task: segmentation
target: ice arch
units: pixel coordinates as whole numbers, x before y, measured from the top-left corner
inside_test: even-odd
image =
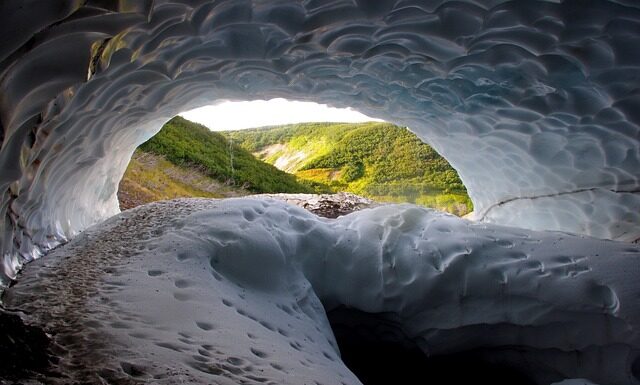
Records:
[[[634,0],[565,1],[441,0],[304,0],[247,0],[65,1],[47,2],[8,0],[0,5],[0,153],[0,238],[5,274],[12,275],[18,265],[90,225],[117,212],[116,185],[134,148],[160,128],[163,122],[180,111],[219,100],[283,97],[352,107],[367,114],[407,126],[438,149],[460,172],[481,220],[536,229],[552,229],[628,241],[640,238],[639,72],[640,58],[640,7]]]

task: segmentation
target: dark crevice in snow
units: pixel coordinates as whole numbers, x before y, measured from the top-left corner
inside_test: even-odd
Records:
[[[632,374],[635,379],[640,381],[640,356],[638,357],[636,357],[631,366],[631,370]]]
[[[528,385],[534,383],[527,375],[509,364],[489,359],[486,351],[477,350],[444,355],[430,356],[424,353],[415,340],[410,339],[390,314],[371,314],[341,306],[327,314],[340,349],[342,360],[365,385],[410,384],[427,384],[431,385],[484,383],[496,385]]]
[[[19,315],[0,309],[0,358],[0,378],[18,383],[22,383],[22,379],[33,377],[39,373],[46,373],[49,367],[49,353],[50,340],[46,333],[40,328],[30,325],[25,324]]]
[[[88,71],[87,80],[90,80],[93,75],[97,73],[100,61],[101,58],[108,44],[111,40],[111,37],[103,40],[95,50],[91,58],[89,65]]]

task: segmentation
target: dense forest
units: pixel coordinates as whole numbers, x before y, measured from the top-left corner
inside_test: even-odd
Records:
[[[296,175],[299,179],[308,181],[318,192],[333,191],[348,191],[380,201],[417,203],[463,215],[472,210],[472,204],[455,170],[432,148],[423,142],[407,129],[387,123],[372,122],[359,124],[309,123],[226,132],[226,136],[263,160]]]

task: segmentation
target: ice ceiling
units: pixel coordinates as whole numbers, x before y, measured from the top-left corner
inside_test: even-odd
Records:
[[[371,116],[408,126],[445,156],[459,172],[474,202],[478,220],[539,230],[552,229],[629,242],[640,238],[640,48],[640,5],[634,0],[555,1],[279,0],[32,1],[4,0],[0,6],[0,186],[1,244],[5,274],[11,276],[23,259],[31,259],[88,226],[118,212],[115,190],[134,148],[155,133],[167,119],[182,111],[220,100],[247,100],[283,97],[351,107]]]

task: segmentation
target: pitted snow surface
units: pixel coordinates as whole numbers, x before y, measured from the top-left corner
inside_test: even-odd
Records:
[[[59,359],[53,370],[61,376],[47,379],[46,383],[105,382],[174,384],[178,383],[359,384],[358,380],[343,364],[325,312],[342,306],[369,313],[391,315],[426,354],[444,354],[483,348],[491,359],[507,362],[520,368],[538,383],[547,384],[569,378],[584,378],[599,384],[637,384],[640,316],[637,279],[640,268],[640,248],[629,244],[556,233],[536,232],[476,223],[413,205],[392,205],[358,211],[334,220],[320,218],[300,208],[277,201],[247,198],[223,200],[179,200],[149,204],[123,213],[87,231],[45,257],[26,266],[16,284],[5,291],[4,304],[28,313],[27,322],[44,328],[52,334]]]

